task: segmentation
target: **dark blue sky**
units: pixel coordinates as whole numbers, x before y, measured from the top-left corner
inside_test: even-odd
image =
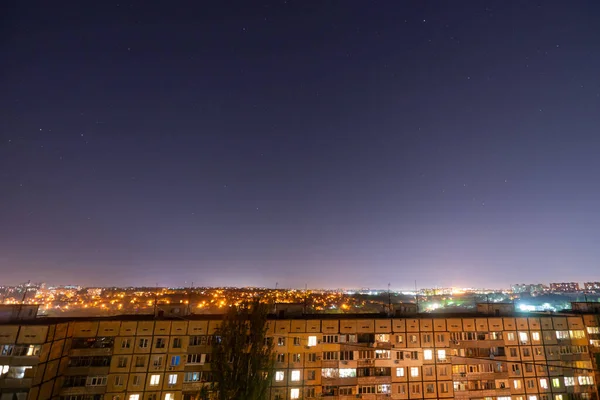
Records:
[[[5,5],[2,18],[0,89],[0,264],[3,284],[28,280],[91,285],[179,285],[252,285],[302,287],[400,287],[447,285],[502,287],[511,283],[600,280],[600,4],[596,1],[483,1],[441,2],[411,1],[241,1],[117,2],[12,2]]]

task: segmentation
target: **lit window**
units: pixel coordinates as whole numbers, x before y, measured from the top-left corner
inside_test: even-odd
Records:
[[[511,332],[507,333],[507,340],[509,341],[513,341],[515,340],[515,336],[514,332]]]
[[[439,360],[445,360],[446,358],[446,350],[438,350],[437,355]]]
[[[575,381],[574,377],[564,377],[564,382],[565,386],[573,386],[575,385]]]
[[[173,393],[166,393],[164,396],[164,400],[174,400],[174,398],[175,398]]]
[[[600,332],[600,327],[587,327],[587,330],[588,334],[599,334]]]
[[[356,369],[350,368],[342,368],[340,369],[339,370],[339,377],[342,378],[353,378],[357,376],[356,371]]]
[[[140,397],[139,394],[133,394],[129,395],[129,400],[139,400]]]
[[[556,335],[557,339],[568,339],[569,337],[569,332],[567,331],[556,331]]]
[[[427,350],[424,350],[424,360],[432,360],[433,356],[433,351],[429,349],[425,349]]]
[[[537,400],[537,396],[535,395],[529,395],[528,398],[528,400]]]
[[[516,389],[521,389],[522,385],[522,381],[520,380],[513,380],[513,387]]]
[[[317,344],[317,337],[315,336],[309,336],[308,339],[308,346],[316,346]]]
[[[419,367],[411,367],[410,370],[410,376],[413,377],[418,377],[419,375]]]
[[[519,340],[522,342],[527,342],[528,340],[528,334],[525,332],[519,332]],[[531,398],[530,400],[532,400]]]
[[[292,370],[291,373],[291,381],[300,381],[300,370]]]
[[[169,377],[168,381],[169,385],[175,385],[177,382],[177,374],[170,374]]]
[[[540,333],[538,332],[532,332],[532,340],[537,341],[541,340],[540,339]]]
[[[558,378],[552,378],[552,386],[555,388],[559,388],[560,386],[560,379]]]
[[[405,376],[405,372],[404,367],[400,367],[396,368],[396,376],[399,377],[403,377]]]
[[[160,375],[151,375],[150,380],[150,386],[155,386],[159,385],[160,379]]]
[[[300,389],[296,388],[292,388],[290,391],[290,398],[293,399],[299,399],[300,393]]]
[[[578,381],[579,385],[593,385],[593,378],[590,376],[578,376]]]
[[[570,336],[573,339],[581,339],[585,338],[585,331],[581,330],[571,330],[570,332],[569,330]]]
[[[555,400],[563,400],[563,396],[562,394],[559,394],[555,395]]]
[[[278,381],[283,381],[284,379],[284,371],[276,371],[275,376],[275,380]]]
[[[543,389],[548,389],[549,387],[547,379],[543,378],[541,378],[540,381],[540,387]]]

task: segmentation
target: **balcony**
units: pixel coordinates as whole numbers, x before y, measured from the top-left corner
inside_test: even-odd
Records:
[[[0,394],[2,391],[2,389],[27,389],[31,387],[32,383],[32,378],[2,378],[0,381]]]
[[[362,377],[358,377],[357,380],[357,384],[361,385],[374,384],[391,384],[392,380],[391,376],[364,376]]]
[[[103,394],[106,390],[106,386],[78,386],[76,387],[63,387],[60,392],[61,396],[79,395],[92,394]]]
[[[69,356],[74,357],[97,356],[107,356],[112,354],[112,348],[83,348],[81,349],[71,349],[69,352]]]
[[[65,370],[65,375],[84,375],[91,376],[104,375],[108,375],[110,366],[97,367],[93,366],[86,366],[84,367],[67,367],[66,372]]]

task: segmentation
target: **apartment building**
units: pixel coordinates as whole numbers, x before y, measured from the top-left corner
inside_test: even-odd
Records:
[[[438,399],[537,400],[597,399],[595,369],[590,350],[597,333],[597,317],[590,315],[509,314],[488,312],[457,315],[431,314],[391,317],[383,315],[317,315],[290,317],[281,314],[269,321],[268,334],[274,345],[276,364],[270,395],[272,400],[324,398],[335,400],[364,399]],[[62,319],[23,321],[0,324],[0,400],[199,400],[201,388],[211,382],[210,362],[211,342],[220,323],[218,316],[194,316],[174,318],[139,315],[96,319]]]
[[[551,292],[569,293],[573,293],[581,291],[580,290],[580,288],[579,283],[575,282],[561,282],[559,283],[550,283],[550,288]]]

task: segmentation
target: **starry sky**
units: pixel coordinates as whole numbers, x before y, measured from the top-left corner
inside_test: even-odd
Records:
[[[403,288],[439,286],[505,287],[514,282],[600,281],[600,3],[596,1],[248,1],[7,2],[2,13],[0,88],[0,284],[13,284],[28,280],[89,285],[217,285],[333,288],[350,287]]]

